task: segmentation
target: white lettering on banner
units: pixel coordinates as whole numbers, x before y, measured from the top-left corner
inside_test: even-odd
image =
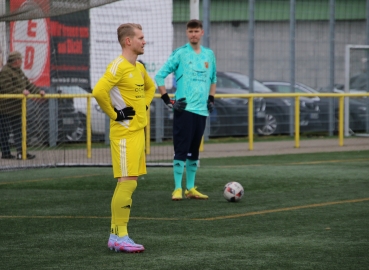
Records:
[[[144,62],[147,70],[151,78],[154,78],[159,69],[166,61],[173,50],[172,0],[127,0],[123,1],[119,1],[92,9],[90,11],[91,54],[90,61],[91,89],[97,82],[104,73],[107,66],[110,62],[123,52],[117,40],[117,28],[122,24],[126,22],[138,23],[142,25],[146,43],[145,48],[145,53],[137,58]],[[172,88],[172,76],[168,76],[166,80],[166,87]],[[107,20],[107,14],[109,14],[109,18]]]
[[[47,24],[46,19],[36,19],[38,20],[18,21],[14,22],[12,29],[12,38],[11,42],[12,46],[12,51],[19,51],[22,55],[24,59],[23,64],[23,69],[27,77],[33,82],[37,84],[37,80],[43,75],[48,64],[49,40]]]
[[[88,83],[88,79],[84,78],[65,78],[61,77],[55,78],[56,77],[50,79],[52,83],[57,83],[70,84],[68,83],[75,84],[86,84]]]

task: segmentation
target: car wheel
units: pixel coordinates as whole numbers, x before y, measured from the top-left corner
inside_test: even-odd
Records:
[[[280,127],[282,123],[282,122],[280,118],[275,111],[266,111],[265,117],[264,119],[264,123],[260,123],[262,124],[256,129],[258,134],[261,135],[265,136],[277,134],[279,133]]]
[[[75,142],[82,141],[86,140],[86,120],[84,115],[81,114],[80,113],[78,118],[77,116],[74,122],[73,128],[67,131],[66,136],[67,141]]]

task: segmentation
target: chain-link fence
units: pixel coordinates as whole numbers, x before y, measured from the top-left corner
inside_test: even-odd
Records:
[[[252,93],[332,93],[344,91],[345,77],[345,49],[347,44],[369,44],[369,1],[359,0],[350,1],[338,0],[260,0],[234,1],[206,0],[200,1],[176,0],[72,1],[49,1],[0,0],[0,66],[6,66],[9,52],[20,51],[23,57],[22,69],[33,84],[51,94],[89,94],[104,71],[108,63],[121,53],[116,37],[116,29],[121,23],[134,22],[142,24],[146,41],[145,54],[140,57],[152,78],[174,49],[186,43],[185,25],[190,16],[192,2],[199,2],[199,14],[204,23],[205,34],[202,42],[214,51],[217,59],[218,81],[217,94]],[[92,147],[92,159],[86,159],[86,122],[88,102],[84,97],[63,99],[36,99],[27,101],[27,148],[37,154],[35,159],[18,162],[2,159],[1,164],[3,168],[68,164],[110,164],[109,143],[109,121],[93,98],[90,102]],[[254,98],[254,134],[262,136],[281,134],[294,135],[294,100],[286,97],[278,98]],[[248,100],[240,98],[218,98],[214,111],[209,118],[205,138],[233,136],[248,136]],[[300,131],[336,135],[338,130],[338,99],[330,98],[307,97],[300,100]],[[172,112],[166,110],[160,99],[155,98],[150,109],[151,154],[147,156],[148,162],[164,162],[172,158],[171,134]],[[349,77],[352,78],[351,90],[368,91],[367,50],[352,52]],[[368,131],[368,98],[350,98],[349,127],[355,133]],[[8,139],[14,154],[14,131],[10,128]],[[172,78],[168,78],[166,84],[169,93],[173,93]],[[8,94],[7,90],[1,89],[1,94]]]

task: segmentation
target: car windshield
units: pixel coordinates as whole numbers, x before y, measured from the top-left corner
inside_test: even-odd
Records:
[[[249,77],[245,75],[239,73],[235,73],[225,72],[226,75],[231,78],[242,84],[244,88],[249,89]],[[259,82],[255,80],[254,81],[254,90],[260,93],[271,93],[272,91],[268,88]]]
[[[67,94],[88,94],[88,92],[82,88],[78,86],[60,86],[59,85],[58,90],[61,90],[62,93]]]
[[[308,86],[301,83],[298,84],[298,85],[305,90],[312,93],[318,93],[320,92]]]

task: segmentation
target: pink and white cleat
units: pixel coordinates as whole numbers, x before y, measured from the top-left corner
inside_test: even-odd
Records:
[[[117,235],[112,234],[111,233],[108,241],[108,245],[107,243],[109,249],[112,250],[114,250],[114,246],[116,241],[117,241],[118,237]]]
[[[143,245],[137,244],[131,239],[130,239],[128,235],[125,236],[120,238],[117,238],[115,243],[114,246],[115,251],[118,252],[136,253],[143,252],[145,249]]]

